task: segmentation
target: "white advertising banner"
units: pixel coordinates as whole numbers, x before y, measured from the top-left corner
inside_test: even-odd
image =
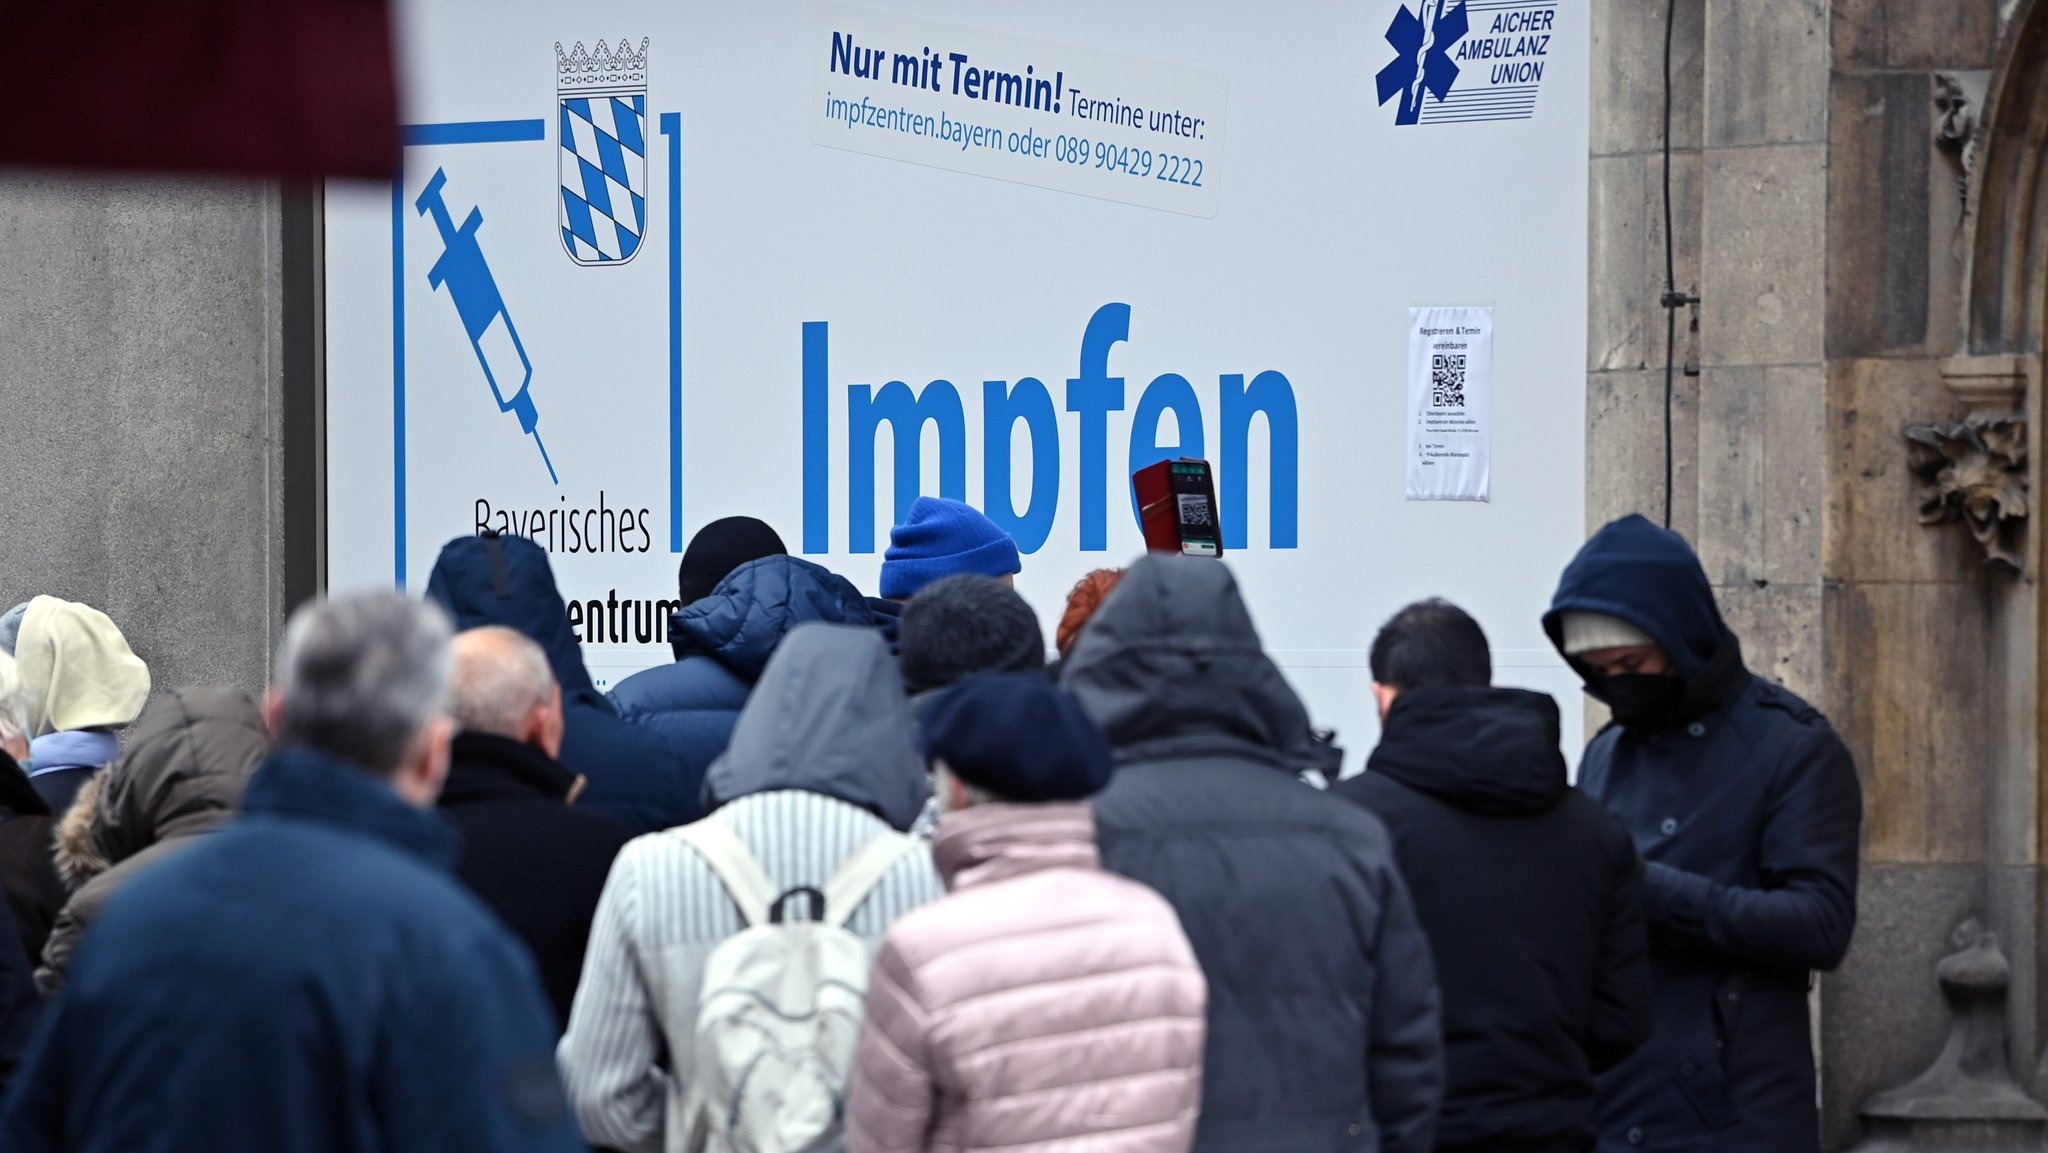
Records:
[[[1408,461],[1406,493],[1409,500],[1487,501],[1490,496],[1491,458],[1491,402],[1493,390],[1493,320],[1491,308],[1430,308],[1410,309]]]
[[[1362,0],[1359,4],[934,0],[752,4],[694,0],[396,0],[404,95],[403,174],[395,185],[331,184],[326,209],[327,552],[331,587],[422,586],[443,543],[488,528],[529,535],[546,548],[600,683],[663,660],[678,555],[697,527],[728,514],[766,519],[791,547],[873,592],[892,521],[921,492],[969,500],[1013,534],[1026,555],[1018,585],[1050,629],[1074,580],[1142,550],[1129,474],[1161,458],[1202,457],[1214,466],[1224,548],[1274,656],[1356,765],[1377,731],[1365,656],[1376,626],[1407,601],[1438,594],[1468,607],[1490,632],[1501,681],[1557,692],[1575,746],[1578,689],[1538,626],[1556,575],[1582,539],[1589,30],[1584,6],[1555,0]],[[1489,301],[1502,323],[1488,462],[1504,481],[1488,502],[1408,502],[1409,310],[1447,301]]]

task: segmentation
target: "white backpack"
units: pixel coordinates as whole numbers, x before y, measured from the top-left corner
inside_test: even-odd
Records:
[[[871,957],[868,944],[845,928],[846,921],[915,843],[898,835],[883,833],[851,856],[822,893],[807,885],[779,894],[754,855],[737,835],[714,819],[675,830],[713,869],[734,899],[748,928],[717,945],[707,957],[694,1028],[695,1067],[689,1144],[727,1153],[822,1153],[840,1148],[843,1105],[862,1016]],[[809,903],[809,921],[787,918],[804,901]]]

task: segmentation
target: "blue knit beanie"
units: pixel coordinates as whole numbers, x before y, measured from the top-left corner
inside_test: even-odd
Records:
[[[1046,802],[1080,800],[1098,792],[1111,778],[1114,759],[1109,741],[1076,701],[1041,674],[996,673],[971,677],[937,694],[920,719],[920,744],[927,758],[942,762],[959,779],[1011,802]]]
[[[1021,571],[1020,555],[1013,540],[982,513],[958,500],[920,496],[913,504],[905,521],[893,528],[880,575],[880,596],[896,601],[912,597],[926,585],[945,576],[968,573],[997,578]]]

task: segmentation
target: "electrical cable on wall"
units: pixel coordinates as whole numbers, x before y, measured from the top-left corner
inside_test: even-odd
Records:
[[[1674,406],[1675,400],[1675,351],[1677,310],[1698,303],[1700,297],[1679,292],[1675,280],[1675,249],[1671,184],[1672,136],[1672,70],[1673,38],[1677,0],[1668,0],[1663,70],[1662,189],[1666,276],[1661,302],[1667,314],[1667,337],[1663,420],[1665,471],[1663,524],[1667,529],[1672,525],[1675,482]]]

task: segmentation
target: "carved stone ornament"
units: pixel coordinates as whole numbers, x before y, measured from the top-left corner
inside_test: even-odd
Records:
[[[1940,960],[1935,972],[1952,1019],[1945,1047],[1925,1071],[1902,1086],[1877,1094],[1860,1110],[1866,1136],[1854,1153],[1889,1153],[1910,1150],[2000,1150],[2039,1149],[2048,1128],[2048,1111],[2026,1094],[2012,1077],[2005,1020],[2005,1002],[2011,968],[1994,935],[1972,917],[1956,928],[1949,941],[1958,951]]]
[[[1970,176],[1975,166],[1979,107],[1982,101],[1982,88],[1971,82],[1974,78],[1957,73],[1939,73],[1934,76],[1935,138],[1937,146],[1954,156],[1959,167],[1958,188],[1959,199],[1966,211]],[[1978,89],[1973,97],[1972,88]]]
[[[1926,483],[1919,519],[1924,526],[1962,521],[1985,550],[1987,564],[2015,574],[2025,569],[2017,541],[2028,515],[2026,421],[2016,416],[1974,415],[1963,421],[1914,424],[1905,429],[1911,470]]]

